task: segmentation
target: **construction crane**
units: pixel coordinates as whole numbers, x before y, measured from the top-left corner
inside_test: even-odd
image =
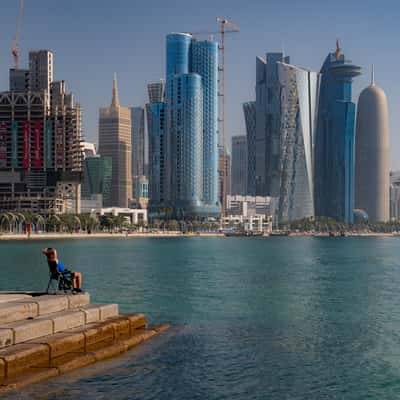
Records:
[[[13,41],[12,52],[12,53],[14,60],[14,65],[15,69],[19,69],[19,35],[21,30],[22,24],[22,20],[24,8],[24,0],[20,0],[19,14],[18,16],[17,27]]]
[[[222,214],[225,215],[226,209],[227,175],[226,144],[225,117],[226,112],[225,95],[225,34],[232,33],[240,31],[240,28],[226,19],[216,17],[216,22],[220,24],[220,31],[188,32],[193,35],[212,34],[218,34],[221,36],[221,40],[219,48],[221,54],[219,68],[219,85],[220,109],[221,110],[219,119],[220,127],[220,146],[219,173],[221,177],[220,197],[222,208]]]

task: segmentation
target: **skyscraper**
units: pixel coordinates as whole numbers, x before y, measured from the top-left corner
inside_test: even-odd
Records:
[[[168,198],[167,172],[166,172],[168,160],[167,161],[166,144],[167,137],[166,112],[166,104],[163,102],[157,102],[150,105],[151,127],[149,134],[149,192],[150,206],[155,208],[164,207],[166,206]]]
[[[368,214],[369,220],[373,222],[388,221],[390,217],[390,208],[389,145],[389,132],[388,109],[386,96],[383,90],[375,84],[373,73],[372,74],[371,85],[364,89],[361,93],[358,101],[357,114],[355,172],[355,208],[364,210]]]
[[[267,195],[275,197],[279,197],[280,167],[280,84],[278,76],[278,62],[290,63],[290,57],[285,57],[283,53],[267,53],[265,60],[260,57],[256,57],[256,162],[256,189],[257,195],[263,196]]]
[[[243,104],[243,108],[245,120],[247,136],[247,194],[253,196],[256,194],[256,102],[252,101]]]
[[[275,153],[279,155],[279,169],[273,173],[279,172],[280,177],[279,184],[279,195],[278,218],[279,222],[296,220],[314,216],[314,174],[313,165],[314,139],[316,131],[317,113],[320,78],[319,74],[287,63],[277,62],[280,91],[280,150]]]
[[[131,197],[132,193],[131,154],[131,114],[129,109],[124,107],[120,106],[116,79],[114,77],[112,101],[110,107],[100,108],[99,117],[99,152],[102,157],[111,157],[112,161],[112,167],[111,190],[110,203],[104,206],[128,207],[128,201]]]
[[[132,154],[132,160],[131,160],[133,188],[135,187],[135,185],[144,174],[145,152],[145,129],[144,112],[144,108],[140,107],[134,107],[130,109],[131,111],[131,132]],[[133,189],[133,197],[137,197],[136,194]]]
[[[208,216],[218,216],[221,208],[218,199],[218,99],[218,46],[216,42],[194,40],[190,34],[180,33],[167,35],[166,99],[167,115],[167,132],[166,151],[168,163],[167,174],[167,181],[171,186],[171,192],[170,201],[177,215]]]
[[[354,77],[360,75],[361,68],[351,63],[342,53],[338,43],[336,51],[328,55],[321,69],[322,78],[319,101],[317,134],[315,141],[315,199],[316,215],[330,217],[350,223],[353,221],[354,200],[354,151],[355,105],[352,101],[352,82]]]
[[[246,136],[232,136],[232,182],[231,195],[246,195],[247,191],[247,141]]]

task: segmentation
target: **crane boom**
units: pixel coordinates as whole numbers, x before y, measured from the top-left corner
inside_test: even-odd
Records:
[[[24,7],[24,0],[20,0],[19,15],[18,14],[17,28],[14,36],[12,50],[12,56],[13,54],[15,68],[18,69],[19,67],[19,35],[21,30]]]

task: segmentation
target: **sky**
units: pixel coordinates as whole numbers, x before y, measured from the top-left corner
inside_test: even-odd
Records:
[[[269,52],[284,50],[293,64],[318,71],[327,55],[334,50],[337,37],[346,57],[363,68],[363,75],[356,78],[353,88],[353,101],[357,102],[360,91],[369,84],[371,64],[375,64],[376,84],[384,89],[388,97],[391,134],[391,168],[400,170],[400,138],[398,134],[400,127],[400,84],[399,77],[400,54],[399,47],[400,27],[398,23],[400,3],[393,0],[338,0],[334,1],[318,0],[196,0],[67,0],[25,0],[25,9],[20,40],[21,67],[27,67],[28,50],[51,49],[54,54],[54,79],[66,81],[68,90],[72,91],[83,107],[83,127],[86,140],[97,142],[98,118],[98,107],[110,105],[113,74],[117,73],[121,104],[125,106],[144,106],[147,99],[146,84],[165,77],[165,36],[171,32],[194,32],[219,30],[214,17],[225,17],[241,28],[240,32],[227,35],[226,60],[227,136],[246,134],[241,103],[255,99],[255,58]],[[11,46],[16,27],[19,0],[0,0],[0,90],[8,90],[8,70],[12,65]]]

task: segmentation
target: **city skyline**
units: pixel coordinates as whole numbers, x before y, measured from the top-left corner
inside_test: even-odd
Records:
[[[218,29],[214,19],[216,15],[227,16],[241,27],[241,32],[227,37],[227,138],[246,133],[241,104],[252,99],[255,84],[253,73],[256,55],[271,51],[278,51],[282,48],[290,55],[293,63],[318,71],[327,51],[333,51],[336,37],[340,38],[341,46],[354,62],[363,67],[364,73],[354,85],[353,101],[357,102],[359,92],[367,85],[369,78],[367,71],[372,63],[376,63],[377,83],[386,91],[389,102],[392,169],[400,168],[400,161],[395,158],[396,150],[400,145],[396,133],[400,124],[394,111],[400,100],[400,86],[392,84],[395,74],[396,61],[399,56],[391,51],[395,22],[393,14],[379,4],[347,5],[346,13],[340,12],[342,1],[326,6],[323,11],[316,9],[312,16],[305,11],[316,1],[307,1],[302,10],[294,1],[292,7],[276,4],[270,8],[258,1],[251,10],[242,10],[236,1],[230,2],[223,1],[217,6],[209,1],[205,1],[196,16],[178,17],[171,12],[168,19],[162,18],[168,10],[166,6],[157,8],[158,1],[137,5],[127,1],[118,1],[112,6],[94,6],[95,2],[87,1],[84,6],[76,1],[54,7],[48,0],[27,1],[26,6],[20,44],[21,64],[25,66],[29,49],[52,49],[59,61],[55,79],[62,77],[68,81],[83,105],[84,113],[84,131],[86,140],[97,141],[97,109],[108,99],[110,77],[115,70],[119,76],[121,102],[129,106],[144,106],[147,97],[146,88],[147,83],[162,78],[165,64],[164,45],[165,34],[175,31],[205,31]],[[18,6],[18,1],[4,0],[0,20],[0,88],[5,91],[8,86],[8,68],[12,67],[11,44],[15,29]],[[380,14],[374,35],[370,34],[370,15]],[[293,29],[289,32],[277,22],[283,17]],[[72,25],[67,20],[75,13],[81,18],[75,18]],[[291,24],[295,18],[302,20],[301,24]],[[177,3],[176,7],[184,4],[189,5],[190,1]],[[113,17],[114,23],[109,24],[109,16]],[[86,33],[85,28],[90,25],[92,29]],[[101,29],[107,22],[109,29]]]

